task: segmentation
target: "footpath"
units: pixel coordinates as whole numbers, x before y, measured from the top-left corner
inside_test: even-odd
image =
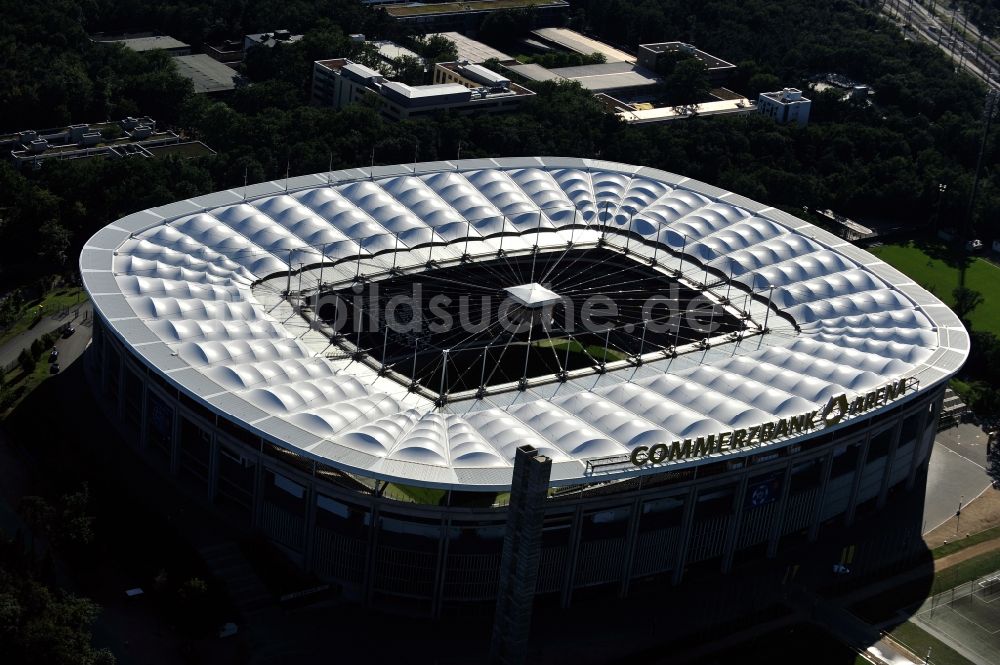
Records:
[[[65,311],[58,315],[44,317],[35,325],[0,344],[0,369],[16,362],[22,350],[31,346],[32,342],[45,334],[56,330],[68,322],[89,320],[91,313],[91,306],[89,301]]]

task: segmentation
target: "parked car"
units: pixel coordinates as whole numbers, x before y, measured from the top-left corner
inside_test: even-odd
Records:
[[[55,362],[50,365],[50,372],[51,374],[55,374],[59,373],[60,369],[60,366],[58,362]]]
[[[65,338],[67,338],[71,336],[75,333],[75,328],[76,327],[70,326],[64,331],[63,336]]]
[[[56,361],[58,357],[59,353],[58,349],[54,347],[50,350],[49,361],[51,363]]]

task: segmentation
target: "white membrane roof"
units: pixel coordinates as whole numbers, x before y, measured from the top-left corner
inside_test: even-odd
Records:
[[[84,283],[101,318],[139,361],[211,411],[308,458],[363,476],[429,487],[500,490],[509,485],[515,448],[529,443],[553,459],[552,484],[609,481],[784,446],[816,432],[695,460],[639,467],[627,464],[591,469],[587,460],[629,454],[633,448],[756,425],[821,408],[832,395],[859,395],[905,377],[918,380],[920,392],[945,381],[960,368],[968,353],[969,337],[957,317],[935,297],[877,258],[791,215],[683,176],[653,169],[587,159],[540,157],[427,163],[325,173],[224,191],[136,213],[105,227],[89,240],[79,259]],[[715,271],[709,281],[719,291],[717,274],[732,275],[734,302],[752,289],[759,297],[747,304],[755,321],[764,320],[768,292],[772,303],[768,333],[615,370],[439,406],[343,353],[333,353],[326,337],[309,327],[282,294],[287,284],[304,290],[317,287],[319,256],[325,251],[323,283],[349,283],[356,270],[385,273],[396,256],[399,268],[419,270],[429,261],[456,262],[465,252],[495,257],[501,238],[505,252],[585,246],[601,237],[600,226],[631,231],[631,255],[652,258],[667,269],[680,269],[690,282],[704,281],[706,267]]]

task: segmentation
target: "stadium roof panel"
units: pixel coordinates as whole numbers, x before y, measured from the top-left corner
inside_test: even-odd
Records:
[[[954,375],[968,354],[968,335],[958,318],[936,298],[864,252],[788,214],[706,184],[655,169],[586,159],[534,157],[417,164],[341,171],[252,186],[246,195],[223,192],[131,215],[97,232],[80,255],[83,280],[106,327],[148,367],[205,407],[301,455],[360,475],[425,486],[497,491],[509,483],[515,448],[528,442],[553,460],[555,485],[611,480],[790,445],[816,432],[778,438],[755,447],[669,464],[590,469],[589,460],[628,455],[636,446],[719,434],[819,409],[835,395],[860,396],[902,379],[919,379],[921,391]],[[724,290],[727,279],[754,321],[770,319],[769,328],[749,341],[737,336],[676,357],[667,354],[638,364],[622,360],[606,370],[440,404],[400,385],[347,353],[330,354],[328,340],[303,319],[283,292],[316,289],[324,269],[324,284],[376,278],[390,267],[408,273],[518,252],[562,251],[605,243],[694,285]],[[497,287],[534,286],[526,279]]]

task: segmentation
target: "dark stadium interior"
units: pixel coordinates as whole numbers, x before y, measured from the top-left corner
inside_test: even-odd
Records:
[[[318,316],[338,330],[337,341],[351,353],[358,348],[408,382],[413,380],[432,391],[441,389],[443,368],[446,394],[572,371],[674,348],[743,329],[746,322],[665,274],[611,249],[593,248],[511,256],[485,261],[460,264],[393,277],[321,295]],[[510,299],[504,288],[537,282],[563,298],[562,302],[546,306],[537,313]]]

